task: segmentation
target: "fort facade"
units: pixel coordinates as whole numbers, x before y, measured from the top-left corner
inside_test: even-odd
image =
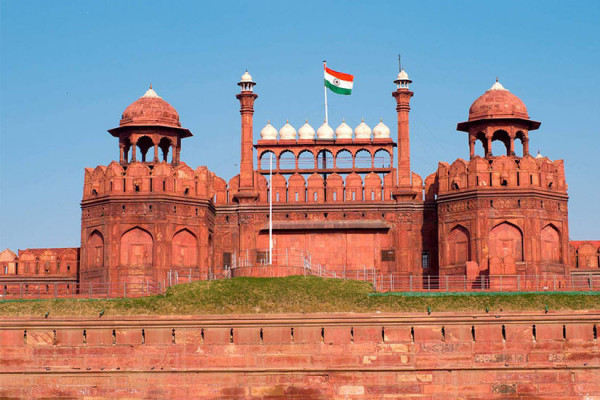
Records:
[[[523,276],[566,277],[576,273],[600,274],[600,241],[569,241],[567,186],[563,161],[530,155],[530,133],[540,127],[540,123],[530,118],[525,104],[497,81],[471,105],[467,121],[457,124],[457,130],[465,132],[470,155],[469,160],[458,159],[451,163],[440,162],[436,171],[424,178],[411,171],[409,122],[412,81],[403,69],[394,82],[396,87],[392,94],[398,115],[392,130],[381,121],[372,128],[363,121],[353,129],[344,122],[334,129],[326,122],[315,130],[307,121],[297,130],[288,122],[279,131],[269,123],[260,132],[260,139],[254,141],[255,82],[247,71],[238,83],[241,120],[240,173],[227,181],[203,166],[193,169],[180,159],[183,139],[192,140],[192,133],[181,124],[177,111],[151,88],[124,110],[118,127],[109,130],[118,145],[118,159],[105,166],[84,169],[80,248],[7,250],[0,253],[0,282],[57,282],[135,284],[166,281],[175,272],[193,273],[199,279],[208,279],[243,266],[320,267],[339,274],[368,269],[381,273],[415,277],[418,281],[425,277],[465,276],[471,279],[494,276]],[[504,154],[492,154],[493,141],[504,143]],[[273,253],[269,255],[271,226]],[[476,155],[476,146],[483,148],[483,154]]]

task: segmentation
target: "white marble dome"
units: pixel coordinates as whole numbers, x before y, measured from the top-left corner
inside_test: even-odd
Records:
[[[247,70],[241,77],[241,82],[252,82],[252,77]]]
[[[320,139],[333,139],[334,133],[333,129],[325,122],[318,128],[317,133],[317,138]]]
[[[409,80],[409,76],[408,75],[404,69],[401,69],[401,70],[398,75],[397,78],[398,81],[407,81]]]
[[[373,137],[376,138],[390,138],[390,130],[380,119],[380,121],[373,129]]]
[[[307,120],[305,120],[305,124],[301,127],[300,127],[298,131],[298,135],[299,139],[304,139],[302,140],[310,139],[314,139],[315,135],[315,131],[310,124],[309,124]]]
[[[344,119],[343,122],[337,127],[335,131],[336,137],[338,139],[352,139],[352,132],[353,132],[351,127],[345,123]]]
[[[289,124],[289,121],[286,121],[286,124],[279,130],[280,140],[295,140],[296,138],[296,130],[293,126]]]
[[[371,137],[371,129],[364,121],[364,119],[362,119],[361,123],[354,129],[355,139],[370,139]]]
[[[261,138],[263,140],[275,140],[277,139],[277,135],[278,133],[276,128],[270,124],[269,120],[267,124],[260,132]]]

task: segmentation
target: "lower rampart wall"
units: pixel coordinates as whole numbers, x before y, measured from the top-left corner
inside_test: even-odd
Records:
[[[0,398],[42,397],[215,398],[403,398],[408,396],[424,399],[455,398],[600,398],[600,345],[597,338],[600,327],[600,312],[531,314],[379,314],[252,315],[243,316],[164,317],[69,319],[0,319]]]

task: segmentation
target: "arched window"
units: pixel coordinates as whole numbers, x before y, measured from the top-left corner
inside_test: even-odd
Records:
[[[499,131],[494,132],[492,138],[492,151],[493,155],[497,156],[504,155],[509,155],[510,147],[510,138],[507,132],[502,130],[497,130]]]
[[[270,169],[271,161],[271,156],[272,158],[272,169],[275,170],[277,166],[276,161],[277,163],[277,160],[275,154],[271,151],[267,151],[263,153],[262,154],[260,158],[260,169],[264,170],[268,170]]]
[[[298,156],[298,168],[301,169],[314,169],[315,163],[315,157],[313,153],[307,150],[301,152]]]
[[[391,166],[391,157],[390,153],[386,150],[382,149],[380,149],[375,152],[374,157],[374,167],[377,168],[390,168]]]
[[[164,137],[160,140],[159,145],[158,145],[161,151],[162,155],[162,161],[167,162],[170,149],[172,145],[172,141],[168,138]]]
[[[137,145],[140,151],[141,158],[141,162],[152,161],[153,157],[152,155],[148,155],[148,150],[154,146],[154,144],[151,138],[147,136],[143,136],[137,140]]]
[[[336,168],[341,169],[351,169],[352,167],[352,155],[350,151],[343,149],[345,150],[340,150],[336,155]]]
[[[320,169],[332,169],[333,167],[333,163],[334,159],[333,155],[330,151],[326,150],[322,150],[318,153],[317,160],[317,168]]]
[[[279,168],[282,169],[295,169],[295,155],[290,151],[285,151],[280,154],[279,159]]]
[[[370,153],[366,150],[359,150],[355,155],[355,168],[359,168],[370,169],[372,166],[372,158]]]

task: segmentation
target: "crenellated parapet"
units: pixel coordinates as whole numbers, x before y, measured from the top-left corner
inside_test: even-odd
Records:
[[[502,189],[533,189],[565,194],[567,190],[564,171],[564,164],[563,160],[552,161],[545,157],[533,157],[528,155],[522,158],[517,158],[506,156],[495,157],[488,159],[477,156],[468,161],[459,158],[451,164],[440,162],[436,176],[436,194],[441,195],[469,190]]]
[[[149,195],[158,194],[164,194],[187,197],[192,199],[213,200],[219,185],[219,178],[205,167],[199,167],[194,170],[186,164],[182,162],[176,165],[165,162],[150,164],[135,162],[125,166],[114,161],[107,166],[98,166],[94,169],[90,168],[85,168],[83,201],[91,200],[105,196],[138,196],[145,199]]]

